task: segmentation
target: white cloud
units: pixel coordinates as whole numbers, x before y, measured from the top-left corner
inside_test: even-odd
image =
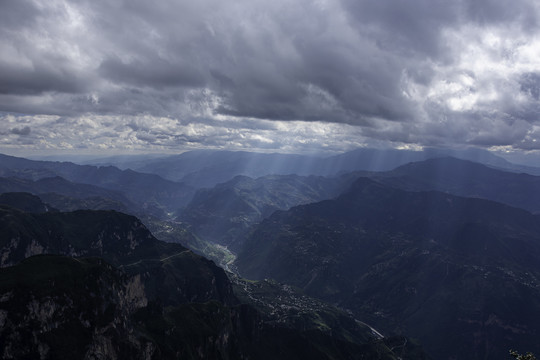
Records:
[[[231,117],[217,121],[198,119],[191,121],[145,115],[137,116],[88,115],[81,117],[35,116],[17,116],[9,114],[0,117],[0,122],[5,125],[0,128],[0,149],[11,149],[17,136],[9,130],[16,128],[22,128],[31,122],[33,130],[27,134],[24,146],[17,144],[22,150],[29,151],[45,148],[49,150],[74,149],[91,149],[120,151],[127,149],[143,151],[176,152],[186,149],[204,148],[269,151],[306,152],[329,151],[338,151],[342,149],[350,149],[364,145],[369,140],[362,136],[360,127],[334,123],[291,121],[273,121],[253,119],[249,121],[239,121]]]

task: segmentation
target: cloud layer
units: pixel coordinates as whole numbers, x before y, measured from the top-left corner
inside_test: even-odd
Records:
[[[436,0],[363,0],[233,1],[202,0],[194,1],[162,0],[151,2],[139,0],[49,1],[5,0],[0,3],[0,144],[4,147],[53,148],[119,148],[178,149],[184,147],[218,147],[272,149],[290,151],[322,148],[336,150],[365,144],[390,143],[396,145],[467,145],[529,150],[540,149],[540,30],[540,8],[534,0],[503,1],[489,0],[448,1]]]

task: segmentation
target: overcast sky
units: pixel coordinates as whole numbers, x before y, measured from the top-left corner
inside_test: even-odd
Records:
[[[292,152],[345,150],[360,146],[383,146],[417,148],[424,146],[477,146],[490,149],[527,151],[540,149],[540,3],[536,0],[377,0],[250,0],[234,1],[212,0],[73,0],[0,0],[0,152],[64,150],[68,152],[177,151],[194,148],[254,149]]]

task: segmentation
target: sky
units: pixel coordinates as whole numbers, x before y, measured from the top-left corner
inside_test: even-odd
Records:
[[[155,0],[0,0],[0,153],[178,152],[200,148],[289,152],[338,152],[360,147],[386,147],[416,149],[427,147],[477,147],[514,154],[536,155],[540,149],[540,3],[535,0],[297,0]]]

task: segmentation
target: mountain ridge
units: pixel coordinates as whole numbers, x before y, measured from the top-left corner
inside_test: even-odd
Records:
[[[540,177],[524,173],[515,173],[492,168],[482,164],[466,160],[449,157],[444,157],[410,163],[399,167],[389,172],[377,173],[372,174],[372,178],[383,183],[406,190],[422,191],[431,190],[445,192],[460,196],[482,198],[517,207],[536,213],[540,212]]]
[[[390,149],[360,148],[340,154],[328,156],[269,153],[252,153],[244,151],[225,151],[197,150],[185,152],[179,155],[172,155],[159,158],[154,158],[146,162],[138,160],[131,163],[121,163],[138,171],[157,174],[169,180],[178,181],[182,180],[195,187],[211,187],[219,183],[227,181],[238,175],[243,175],[256,178],[268,175],[286,175],[290,174],[330,176],[353,171],[388,171],[410,162],[421,161],[426,159],[450,156],[481,163],[491,167],[513,172],[525,172],[540,176],[540,168],[514,164],[488,151],[475,149],[449,149],[427,148],[421,151]]]
[[[149,209],[156,208],[166,212],[173,212],[183,207],[191,198],[195,189],[182,183],[174,182],[153,174],[139,173],[130,169],[122,170],[112,166],[100,167],[85,165],[79,165],[68,162],[34,161],[0,154],[0,177],[15,177],[36,180],[58,176],[70,181],[97,186],[122,193],[132,202]]]
[[[252,226],[277,210],[285,210],[293,206],[318,201],[336,196],[347,186],[350,180],[343,178],[333,179],[317,176],[279,175],[269,175],[255,179],[245,176],[239,175],[227,182],[218,184],[210,189],[199,189],[191,201],[181,213],[178,219],[191,225],[193,231],[202,237],[210,241],[237,249],[241,246],[242,240]]]
[[[440,359],[460,358],[464,359],[485,358],[503,359],[509,347],[518,346],[538,352],[535,338],[540,330],[532,319],[540,316],[540,295],[540,218],[524,210],[482,199],[465,198],[438,192],[411,192],[394,188],[362,177],[345,193],[336,199],[294,207],[287,211],[277,211],[254,230],[235,263],[241,275],[253,279],[270,278],[300,287],[308,294],[347,308],[384,331],[404,332],[418,338],[432,357]],[[479,342],[475,346],[474,333]]]
[[[28,213],[1,204],[0,209],[0,257],[4,267],[0,269],[0,320],[5,325],[0,333],[0,340],[5,346],[3,352],[5,358],[36,357],[43,358],[105,356],[109,358],[166,359],[177,357],[192,359],[282,358],[287,359],[313,358],[322,360],[335,357],[397,360],[396,356],[383,341],[361,336],[362,342],[335,337],[330,331],[322,331],[313,320],[306,319],[301,326],[292,322],[288,325],[263,319],[260,313],[249,304],[240,303],[225,272],[212,262],[194,254],[179,244],[165,243],[154,238],[136,217],[112,211],[81,210],[68,213]],[[368,331],[357,326],[353,331]],[[337,327],[341,318],[336,313]]]

